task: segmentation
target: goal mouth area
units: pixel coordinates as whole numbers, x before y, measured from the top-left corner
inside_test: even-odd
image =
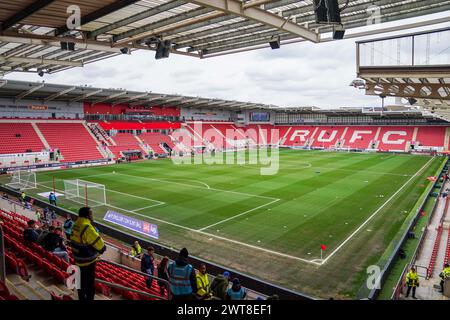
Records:
[[[10,182],[5,184],[7,186],[13,189],[18,190],[22,190],[33,189],[37,188],[36,177],[36,173],[31,171],[22,171],[18,170],[20,171],[15,171],[12,173],[11,180]]]
[[[102,206],[106,205],[106,192],[105,185],[84,180],[80,179],[75,179],[71,180],[64,180],[64,198],[73,202],[83,205],[94,207]]]

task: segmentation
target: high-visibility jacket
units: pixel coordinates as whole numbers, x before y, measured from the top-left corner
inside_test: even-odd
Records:
[[[406,282],[407,286],[414,287],[418,287],[419,285],[419,278],[416,272],[411,272],[410,270],[406,276]]]
[[[137,246],[133,245],[131,248],[130,253],[130,255],[134,257],[141,254],[142,253],[142,249],[140,245],[138,244]]]
[[[203,274],[200,272],[199,271],[196,275],[197,291],[197,295],[202,296],[209,294],[210,290],[208,275],[207,274]]]
[[[234,291],[233,288],[229,288],[227,291],[227,296],[228,296],[230,300],[241,300],[245,298],[246,294],[246,292],[244,288],[242,287],[240,287],[238,291]]]
[[[190,281],[190,276],[193,270],[192,265],[188,264],[181,266],[177,265],[176,262],[171,262],[168,267],[169,279],[172,295],[188,295],[193,293]]]
[[[73,253],[75,262],[78,266],[86,266],[91,264],[97,260],[98,256],[106,250],[106,247],[104,242],[97,232],[89,219],[82,217],[78,217],[73,226],[72,231],[70,242],[73,249]]]
[[[444,268],[440,275],[443,280],[450,279],[450,267],[446,267],[448,268]]]

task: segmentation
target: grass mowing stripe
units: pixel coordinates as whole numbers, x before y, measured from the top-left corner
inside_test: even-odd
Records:
[[[371,220],[374,217],[402,190],[430,164],[434,159],[435,158],[431,158],[419,171],[408,180],[385,202],[359,227],[347,238],[329,255],[324,259],[322,260],[322,264],[324,264],[333,256],[349,241]]]

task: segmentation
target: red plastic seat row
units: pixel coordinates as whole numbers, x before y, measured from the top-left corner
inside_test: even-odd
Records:
[[[428,278],[431,278],[433,274],[436,262],[437,256],[439,249],[443,228],[441,224],[438,228],[437,233],[433,249],[428,268]]]

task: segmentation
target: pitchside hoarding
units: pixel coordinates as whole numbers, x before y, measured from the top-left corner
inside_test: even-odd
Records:
[[[104,218],[104,221],[107,221],[125,228],[145,235],[159,240],[159,234],[157,225],[156,225],[136,219],[126,216],[111,210],[108,210]]]

